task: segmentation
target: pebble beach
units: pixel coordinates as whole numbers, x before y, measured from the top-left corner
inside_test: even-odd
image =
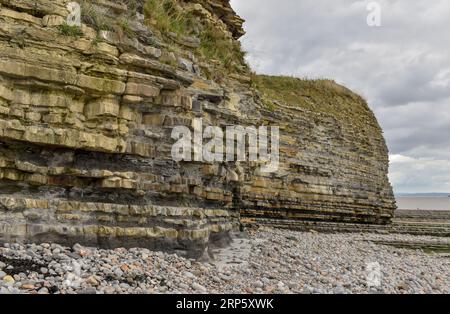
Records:
[[[211,249],[209,254],[197,261],[170,254],[137,248],[108,250],[84,247],[77,244],[70,248],[55,244],[6,244],[0,247],[0,294],[121,294],[232,293],[245,294],[274,293],[293,294],[404,293],[422,294],[427,293],[450,293],[450,259],[448,254],[437,253],[419,249],[401,248],[379,243],[389,241],[444,243],[449,245],[449,239],[425,236],[370,234],[326,234],[263,228],[235,236],[232,244],[225,248]]]

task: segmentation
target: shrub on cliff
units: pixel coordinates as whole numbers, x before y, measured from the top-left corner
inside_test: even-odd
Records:
[[[244,64],[245,52],[241,48],[239,42],[234,41],[230,38],[226,38],[222,33],[213,27],[209,26],[205,26],[203,30],[200,35],[200,39],[201,41],[199,49],[201,55],[208,59],[214,59],[218,60],[228,69],[236,71],[240,70],[238,66],[240,64]]]
[[[69,25],[65,23],[59,26],[58,27],[58,31],[59,29],[60,34],[66,36],[79,37],[83,36],[83,33],[80,27],[73,25]]]

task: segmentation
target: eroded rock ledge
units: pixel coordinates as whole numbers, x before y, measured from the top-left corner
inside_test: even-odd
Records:
[[[106,28],[93,18],[78,30],[66,26],[68,0],[0,1],[0,241],[55,241],[70,245],[76,242],[106,247],[135,246],[189,252],[198,256],[211,240],[219,239],[239,227],[239,215],[341,221],[361,223],[388,223],[395,208],[392,191],[387,178],[387,151],[380,128],[366,104],[337,90],[332,99],[351,104],[355,109],[347,113],[345,119],[301,107],[282,105],[269,111],[251,85],[249,71],[241,59],[225,60],[225,65],[197,53],[201,43],[195,35],[162,34],[143,16],[144,1],[109,2],[105,0],[81,1],[91,10],[117,23]],[[257,165],[237,162],[214,164],[194,162],[174,162],[171,157],[171,130],[176,125],[192,126],[195,117],[202,117],[205,125],[251,125],[272,124],[281,126],[281,171],[270,175],[257,174]],[[223,34],[222,42],[238,45],[236,39],[243,35],[242,23],[225,0],[179,1],[185,10],[194,13],[197,20]],[[127,10],[131,2],[138,8],[138,12]],[[357,114],[357,126],[348,127]],[[321,101],[311,96],[310,102]]]

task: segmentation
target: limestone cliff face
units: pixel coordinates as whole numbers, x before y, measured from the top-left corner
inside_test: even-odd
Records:
[[[244,205],[242,214],[251,217],[282,219],[298,219],[314,221],[323,221],[384,224],[390,222],[396,207],[392,190],[387,177],[388,169],[388,152],[380,126],[364,99],[342,86],[327,80],[309,81],[286,77],[259,76],[254,79],[261,92],[263,105],[261,111],[263,118],[267,123],[280,125],[281,141],[280,145],[281,165],[279,171],[269,176],[257,176],[243,188]]]
[[[182,14],[183,25],[176,27],[159,14],[169,7],[156,7],[152,1],[128,0],[113,2],[103,0],[81,1],[83,23],[81,28],[66,25],[68,0],[0,0],[0,241],[53,241],[108,246],[138,246],[185,251],[199,255],[208,243],[239,227],[239,215],[311,219],[378,223],[389,221],[395,208],[392,191],[387,178],[387,151],[380,128],[366,104],[355,95],[343,92],[334,86],[324,89],[336,106],[345,103],[346,114],[334,115],[321,110],[277,102],[276,108],[268,108],[252,85],[248,69],[243,62],[237,39],[243,34],[242,21],[233,11],[226,0],[202,0],[168,1],[177,6],[169,14]],[[219,126],[272,124],[281,126],[281,170],[269,176],[259,174],[254,164],[232,162],[217,164],[172,161],[172,127],[182,125],[195,128],[194,119],[200,117],[205,125]],[[305,91],[305,96],[311,104],[319,100]]]

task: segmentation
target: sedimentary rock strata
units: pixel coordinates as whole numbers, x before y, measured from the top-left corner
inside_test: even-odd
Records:
[[[365,103],[336,91],[331,101],[350,103],[353,109],[344,116],[335,116],[311,109],[281,104],[273,110],[268,110],[252,85],[248,69],[241,58],[237,39],[243,34],[242,19],[236,16],[227,1],[176,1],[184,12],[189,12],[196,24],[194,30],[185,36],[158,28],[158,20],[149,13],[146,1],[81,1],[82,27],[67,25],[68,0],[22,0],[18,1],[0,0],[0,241],[55,241],[71,244],[76,242],[107,247],[132,246],[184,251],[199,255],[210,241],[222,238],[230,231],[239,228],[239,215],[284,217],[305,219],[362,222],[389,222],[395,207],[387,175],[387,150],[378,124]],[[239,162],[208,163],[200,162],[175,162],[171,157],[173,127],[182,125],[195,129],[195,118],[202,118],[204,126],[251,125],[279,125],[281,134],[281,171],[267,175],[258,172],[258,164]],[[233,47],[227,56],[204,41],[214,40],[223,47]],[[356,127],[349,127],[357,117]]]
[[[251,217],[282,219],[298,219],[312,221],[328,221],[384,224],[391,220],[395,206],[392,190],[387,178],[388,166],[388,153],[381,129],[364,99],[345,88],[331,81],[326,80],[308,81],[290,78],[261,76],[255,79],[263,95],[262,119],[266,123],[279,125],[281,134],[280,151],[281,166],[277,172],[263,175],[256,174],[253,180],[246,183],[243,189],[243,215]]]

